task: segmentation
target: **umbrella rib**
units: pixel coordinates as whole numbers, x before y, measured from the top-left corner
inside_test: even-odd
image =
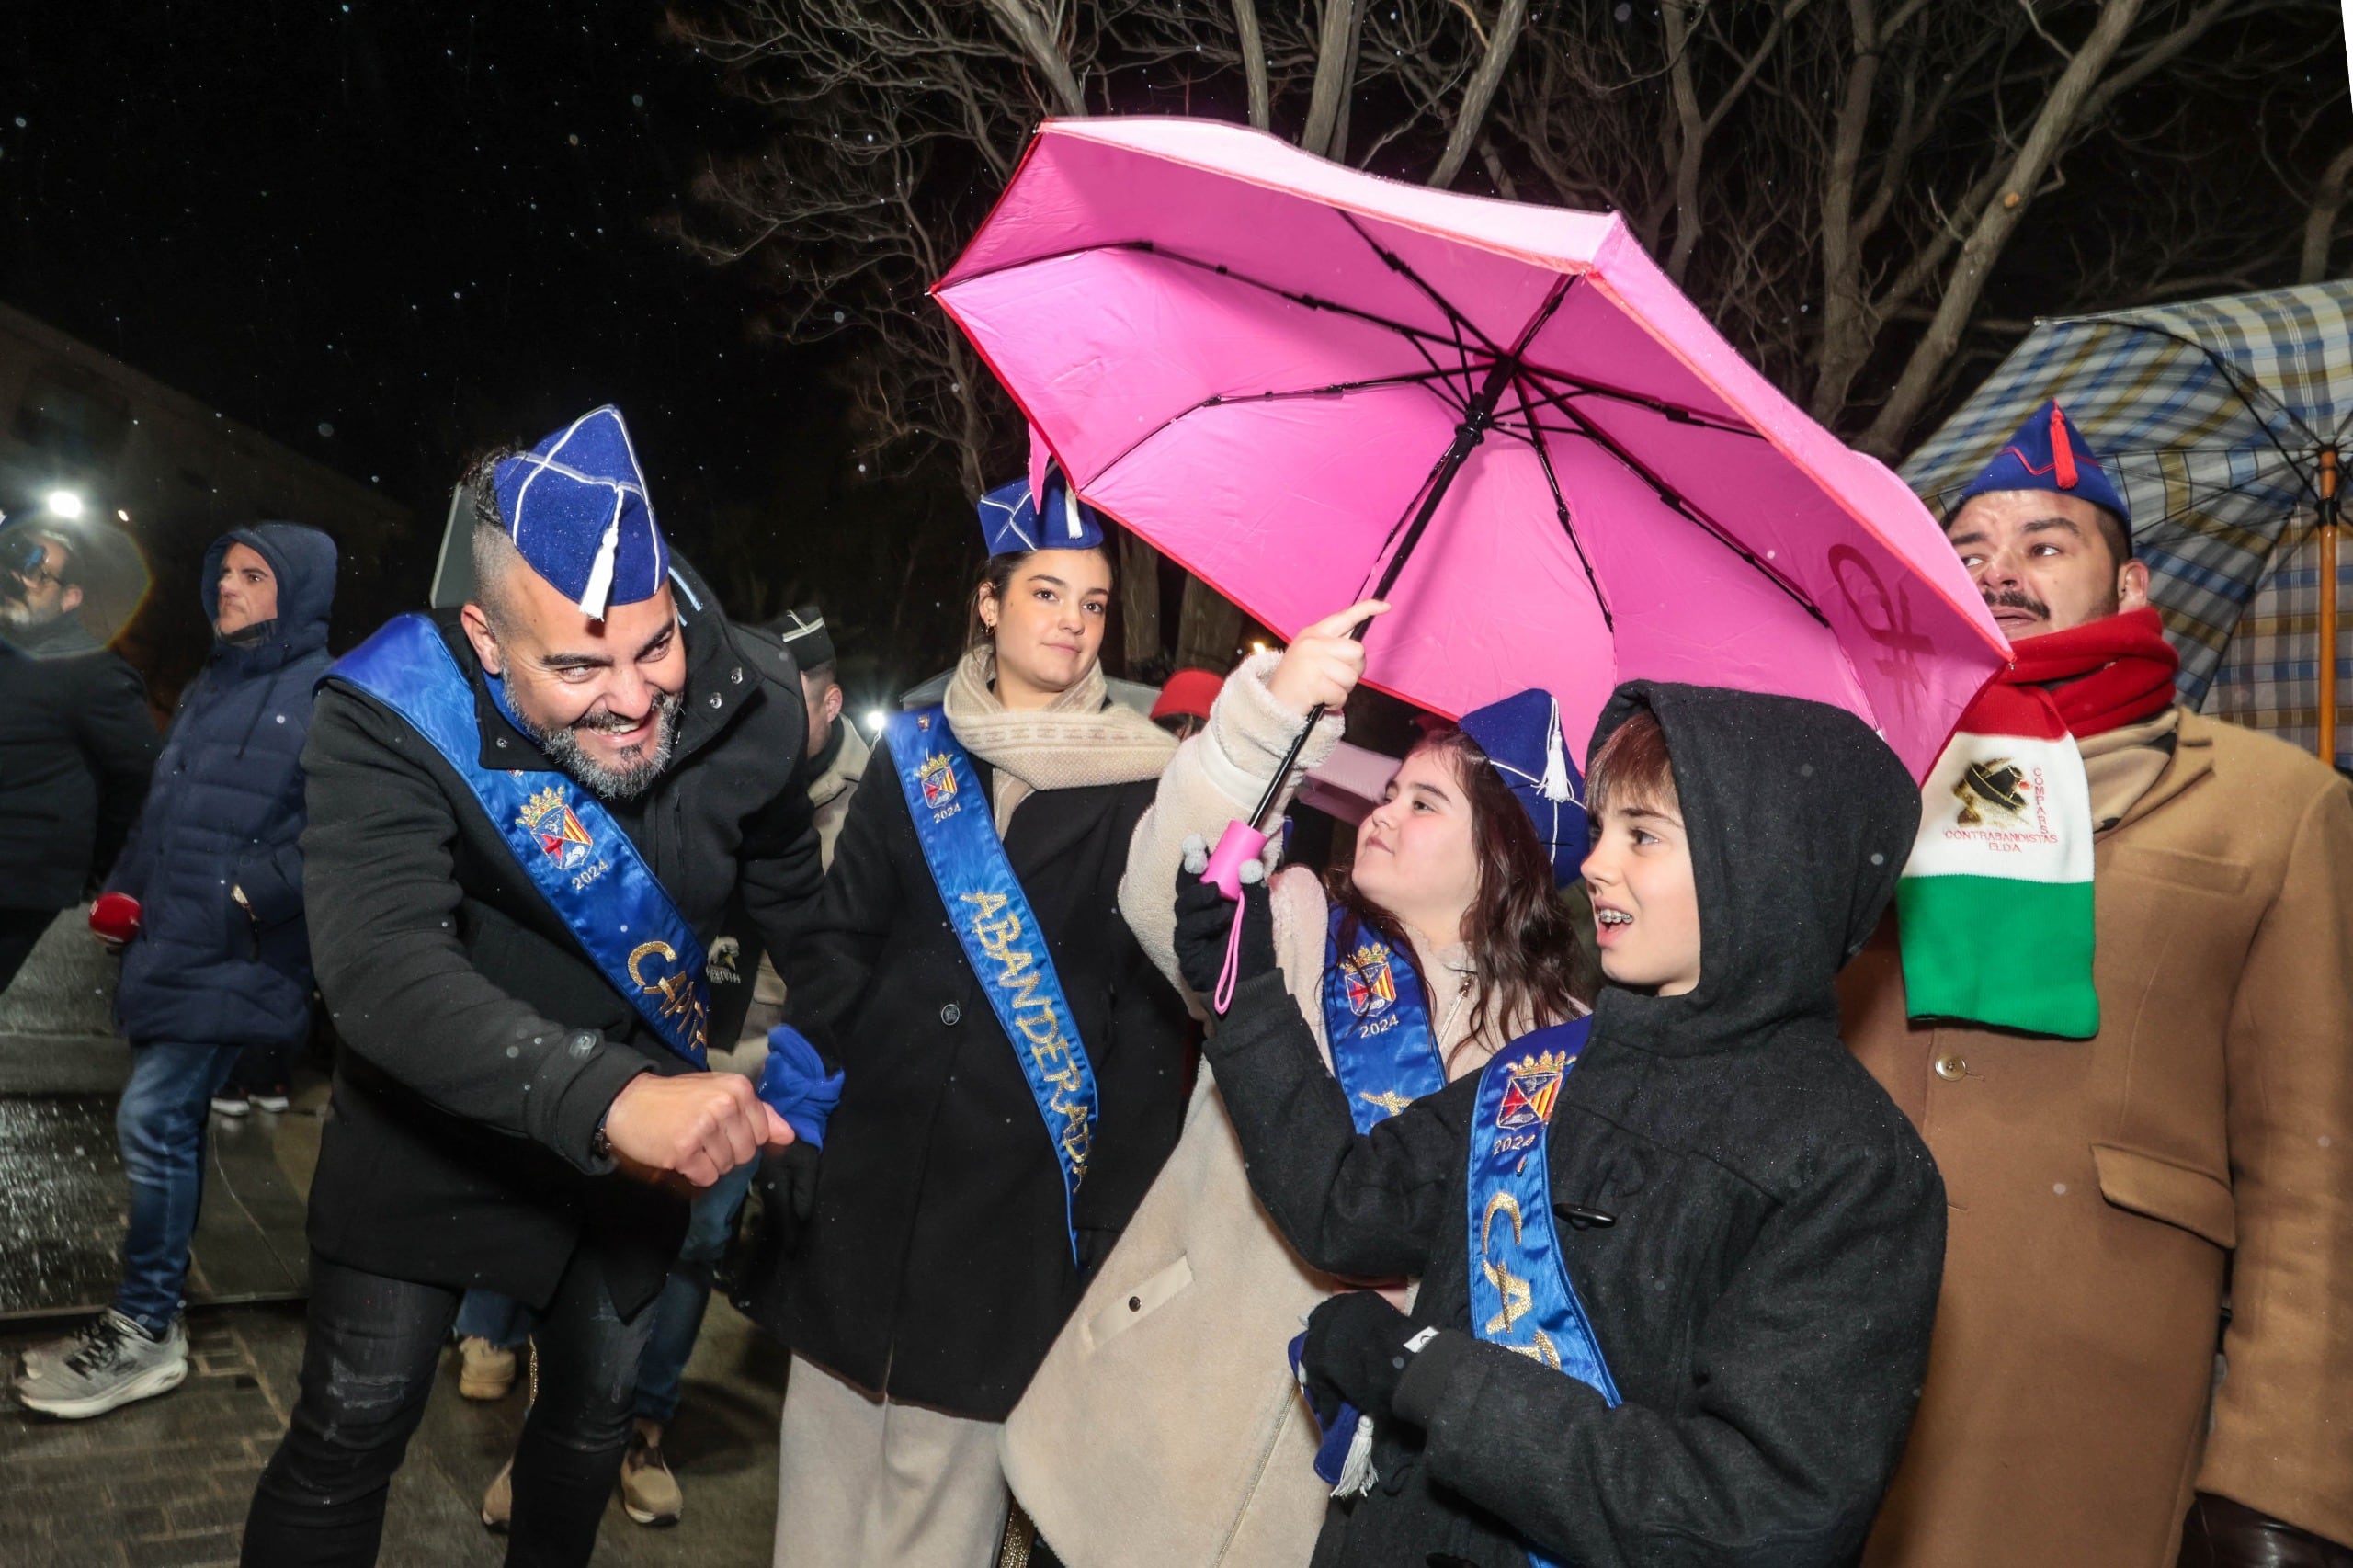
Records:
[[[1780,589],[1818,622],[1828,627],[1828,618],[1801,592],[1623,447],[1558,394],[1539,383],[1536,389],[1540,398],[1565,415],[1578,427],[1572,432],[1596,443],[1652,488],[1664,503],[1714,538]]]
[[[1341,218],[1390,269],[1406,279],[1444,313],[1455,326],[1458,350],[1461,348],[1461,335],[1466,330],[1476,338],[1489,358],[1503,358],[1506,350],[1493,341],[1400,256],[1378,243],[1352,213],[1336,209]],[[1552,309],[1547,308],[1542,314],[1549,317]],[[1557,305],[1557,295],[1550,303]]]
[[[1506,433],[1528,441],[1535,451],[1554,503],[1557,520],[1576,553],[1608,631],[1615,632],[1614,615],[1590,560],[1579,538],[1544,441],[1511,430]],[[1519,401],[1521,413],[1532,427],[1535,423],[1525,385],[1516,377],[1513,389]]]
[[[1763,440],[1763,435],[1750,426],[1665,400],[1531,365],[1523,367],[1525,373],[1538,380],[1557,384],[1569,396],[1592,396],[1643,407],[1675,423],[1699,426],[1721,432]]]
[[[2161,337],[2186,346],[2206,359],[2241,401],[2272,446],[2293,465],[2296,461],[2259,411],[2255,394],[2259,393],[2281,411],[2299,433],[2317,449],[2326,443],[2281,399],[2239,371],[2204,342],[2169,328],[2129,320],[2118,320],[2109,324],[2130,331]],[[2294,471],[2303,491],[2317,505],[2320,499],[2316,489],[2299,466]]]
[[[1431,389],[1440,401],[1460,413],[1465,406],[1439,384],[1457,373],[1435,364],[1427,372],[1407,372],[1317,387],[1234,394],[1211,393],[1159,423],[1099,466],[1098,474],[1109,472],[1163,432],[1191,415],[1209,408],[1344,395],[1349,392],[1393,387],[1423,386]]]
[[[1225,264],[1214,263],[1142,240],[1086,248],[1066,255],[1084,254],[1089,250],[1127,249],[1159,256],[1252,287],[1308,309],[1330,312],[1358,319],[1414,339],[1460,349],[1459,339],[1322,297],[1283,288],[1236,270]],[[1039,260],[1058,259],[1051,256]]]

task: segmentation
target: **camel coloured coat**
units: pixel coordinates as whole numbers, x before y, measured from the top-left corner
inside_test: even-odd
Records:
[[[2353,1543],[2353,794],[2330,768],[2270,737],[2185,714],[2175,757],[2096,850],[2096,976],[2102,1030],[2088,1042],[1906,1025],[1899,957],[1887,926],[1841,977],[1847,1041],[1914,1121],[1938,1159],[1950,1203],[1947,1255],[1929,1372],[1903,1467],[1880,1515],[1865,1560],[1870,1568],[2171,1568],[2192,1492],[2214,1492],[2336,1541]],[[2228,1370],[2216,1388],[2218,1338]]]

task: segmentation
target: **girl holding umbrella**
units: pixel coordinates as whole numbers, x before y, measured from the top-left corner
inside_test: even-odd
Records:
[[[788,1199],[804,1223],[768,1323],[795,1350],[781,1425],[779,1568],[972,1568],[993,1560],[1007,1506],[996,1442],[1002,1422],[1178,1138],[1187,1062],[1186,1008],[1120,919],[1116,897],[1131,839],[1176,743],[1141,714],[1108,702],[1098,660],[1113,579],[1097,519],[1055,479],[1037,506],[1026,481],[992,494],[980,507],[992,554],[972,597],[969,646],[938,708],[899,714],[886,726],[843,827],[819,912],[787,960],[788,1017],[846,1077],[817,1161],[813,1144],[786,1164]]]
[[[1115,1563],[1172,1568],[1303,1563],[1313,1551],[1329,1489],[1315,1479],[1318,1436],[1281,1355],[1309,1309],[1347,1285],[1301,1262],[1252,1195],[1236,1136],[1210,1074],[1201,1074],[1177,1150],[1049,1356],[1006,1430],[1006,1475],[1050,1551],[1076,1568]],[[1586,818],[1552,698],[1531,690],[1479,710],[1427,736],[1404,761],[1383,803],[1360,826],[1354,867],[1329,884],[1298,868],[1277,874],[1270,888],[1274,942],[1286,986],[1366,1128],[1480,1067],[1515,1036],[1584,1015],[1597,983],[1554,889],[1586,853]],[[1177,974],[1169,892],[1179,861],[1258,801],[1312,708],[1339,709],[1362,676],[1365,651],[1348,629],[1387,607],[1370,600],[1308,628],[1280,654],[1258,654],[1229,676],[1204,731],[1182,744],[1135,836],[1120,896],[1129,923],[1165,973]],[[1338,740],[1338,718],[1322,722],[1302,756],[1312,766]]]

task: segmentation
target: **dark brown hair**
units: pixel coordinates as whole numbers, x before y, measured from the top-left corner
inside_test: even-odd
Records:
[[[1621,796],[1632,802],[1673,806],[1679,801],[1662,725],[1650,709],[1637,710],[1617,727],[1595,756],[1589,771],[1588,812],[1597,824],[1613,799]]]
[[[1478,867],[1478,888],[1462,926],[1481,991],[1461,1046],[1484,1037],[1488,1030],[1565,1021],[1591,1002],[1599,982],[1574,931],[1573,916],[1555,893],[1552,861],[1525,810],[1474,741],[1460,729],[1449,726],[1435,730],[1413,748],[1414,755],[1434,751],[1448,757],[1471,807],[1472,849]],[[1414,952],[1401,923],[1361,894],[1347,873],[1335,870],[1326,882],[1331,896],[1347,910],[1338,936],[1342,950],[1352,949],[1358,931],[1368,925],[1398,951]]]
[[[967,650],[991,644],[994,634],[980,614],[982,589],[988,589],[991,596],[1001,602],[1014,574],[1035,551],[1024,551],[988,556],[968,597]],[[1101,555],[1111,571],[1115,603],[1117,581],[1116,562],[1110,551],[1103,545],[1088,546],[1088,551]]]

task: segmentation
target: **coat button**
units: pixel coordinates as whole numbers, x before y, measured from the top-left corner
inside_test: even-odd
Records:
[[[1141,1312],[1141,1301],[1140,1296],[1130,1296],[1128,1303],[1131,1312]]]
[[[1938,1059],[1935,1064],[1935,1071],[1939,1077],[1949,1082],[1958,1082],[1966,1075],[1967,1065],[1964,1059],[1958,1055],[1949,1054]]]
[[[720,694],[712,693],[708,699],[710,707],[714,710],[720,709],[722,705],[723,699]]]
[[[952,1027],[960,1024],[962,1015],[961,1006],[953,1001],[940,1007],[938,1017],[943,1025]]]
[[[741,684],[744,677],[743,669],[739,666],[730,668],[730,681],[733,684]]]

